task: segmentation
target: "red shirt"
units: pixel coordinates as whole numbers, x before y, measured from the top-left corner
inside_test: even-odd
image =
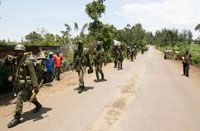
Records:
[[[56,55],[52,58],[54,58],[55,66],[56,67],[61,67],[61,61],[63,60],[63,56],[59,55]]]

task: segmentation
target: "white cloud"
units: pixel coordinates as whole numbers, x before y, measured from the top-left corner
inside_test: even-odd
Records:
[[[195,26],[200,23],[200,17],[199,13],[200,1],[198,0],[164,0],[164,1],[157,3],[159,2],[155,2],[137,3],[127,4],[122,7],[122,11],[117,14],[123,16],[128,19],[131,24],[141,23],[144,27],[146,30],[151,31],[155,32],[155,31],[165,27],[168,28],[176,28],[180,30],[185,29],[189,29],[193,32],[194,38],[196,38],[198,34],[198,33],[194,31]]]

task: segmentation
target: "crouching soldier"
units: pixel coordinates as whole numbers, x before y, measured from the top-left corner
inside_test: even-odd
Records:
[[[105,53],[103,48],[102,50],[102,46],[100,41],[98,41],[97,44],[97,46],[93,54],[94,64],[96,73],[97,81],[99,81],[99,72],[101,75],[101,80],[104,80],[104,74],[102,68],[103,62],[105,67],[106,65],[106,58]]]
[[[12,73],[15,74],[9,77],[9,81],[12,81],[14,84],[19,90],[17,98],[16,106],[15,111],[14,119],[9,123],[8,124],[8,128],[14,127],[15,126],[20,123],[20,117],[22,112],[23,104],[24,101],[29,100],[32,95],[32,91],[33,89],[36,94],[39,92],[38,88],[38,84],[36,75],[33,63],[31,60],[24,55],[25,51],[25,46],[21,44],[17,44],[14,49],[16,54],[16,57],[15,57],[11,55],[7,55],[4,60],[4,65],[11,65],[13,68]],[[34,108],[33,113],[37,113],[42,107],[42,105],[38,102],[36,98],[33,101],[32,99],[32,103],[36,105],[35,110]]]

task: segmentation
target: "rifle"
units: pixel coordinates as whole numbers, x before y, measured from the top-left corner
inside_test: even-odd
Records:
[[[35,93],[33,93],[32,96],[31,96],[29,101],[32,103],[35,98],[37,94]],[[44,80],[43,78],[38,87],[38,89],[39,89],[44,81]]]

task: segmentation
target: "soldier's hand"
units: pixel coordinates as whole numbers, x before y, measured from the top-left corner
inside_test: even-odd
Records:
[[[7,59],[13,60],[14,58],[14,56],[10,55],[5,56],[7,57]]]
[[[72,72],[74,69],[73,65],[71,68]]]
[[[35,94],[38,94],[39,90],[40,89],[34,89]]]

